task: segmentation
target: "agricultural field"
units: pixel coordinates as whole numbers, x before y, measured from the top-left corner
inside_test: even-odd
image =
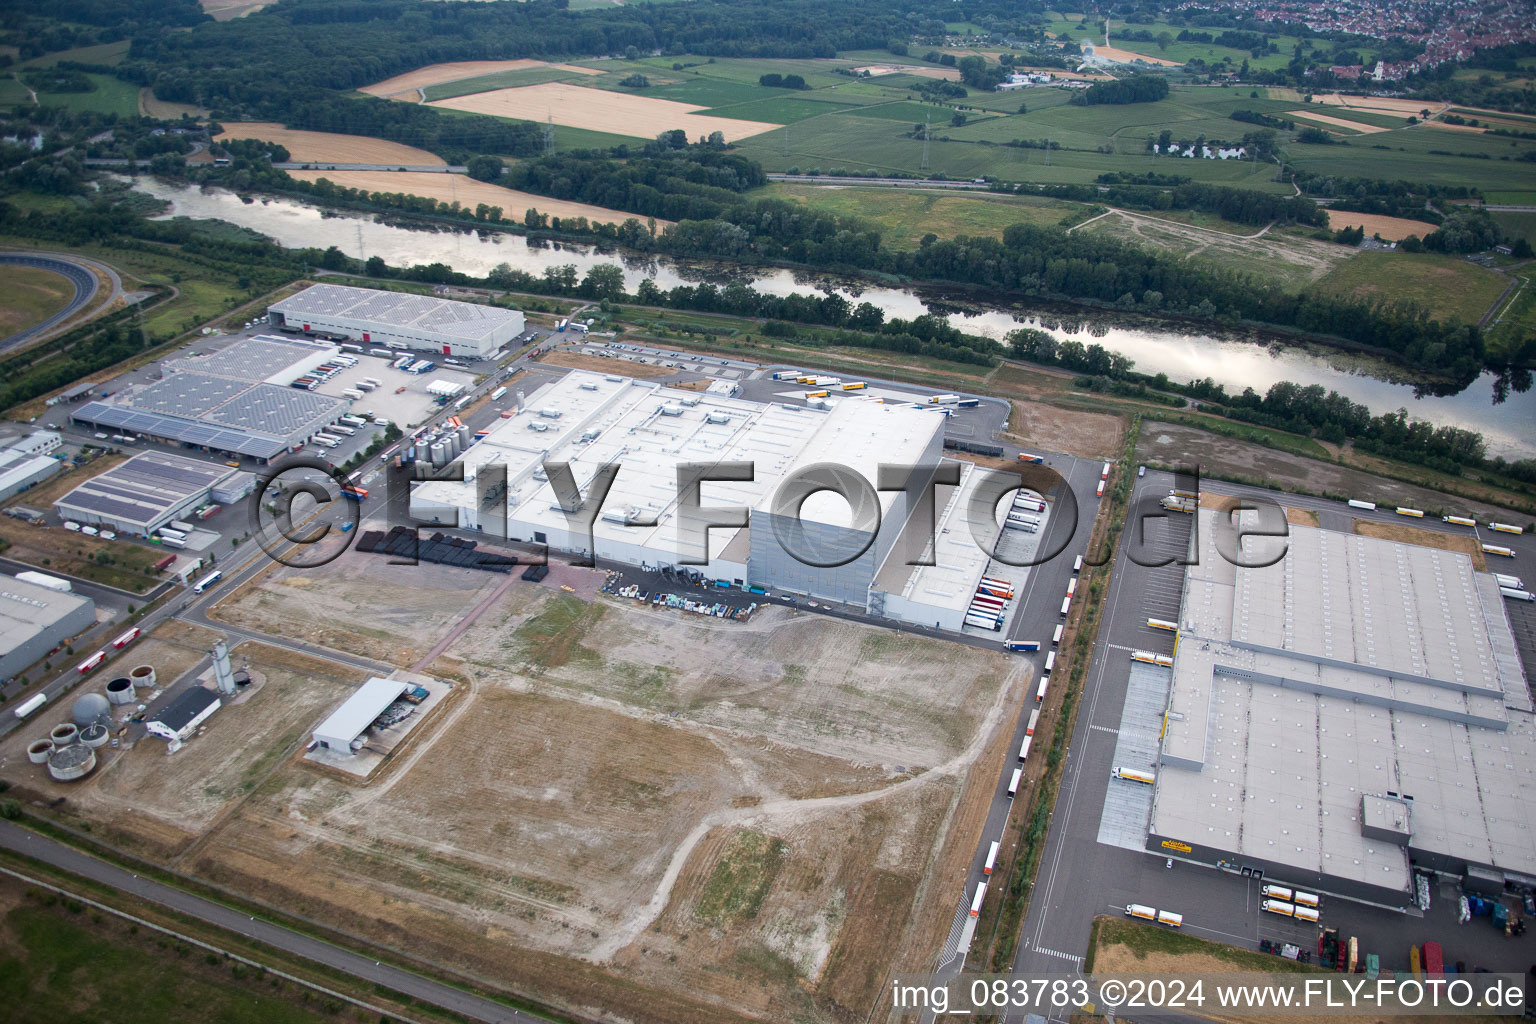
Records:
[[[43,321],[65,307],[75,294],[74,285],[63,276],[47,270],[27,267],[8,267],[0,284],[0,338],[7,337]]]
[[[417,99],[418,91],[449,83],[518,71],[552,67],[546,62],[527,59],[494,61],[467,61],[443,63],[425,66],[360,88],[359,91],[379,97]],[[581,74],[601,74],[604,72],[567,65],[557,65],[561,70]]]
[[[1432,315],[1466,323],[1477,323],[1504,291],[1509,280],[1502,275],[1455,257],[1429,253],[1386,252],[1366,251],[1357,254],[1318,282],[1316,288],[1326,293],[1347,295],[1359,299],[1375,299],[1416,303],[1428,309]]]
[[[27,61],[21,65],[21,69],[46,68],[52,67],[62,62],[71,62],[84,64],[115,65],[120,63],[126,58],[130,44],[128,40],[117,41],[53,52]]]
[[[313,181],[324,178],[339,186],[382,193],[401,193],[431,198],[444,203],[458,202],[461,207],[473,208],[481,204],[501,208],[504,217],[520,220],[524,212],[532,207],[549,216],[564,219],[582,217],[593,223],[621,223],[634,215],[588,204],[551,198],[510,189],[457,174],[432,172],[295,170],[288,173],[298,180]]]
[[[1436,229],[1436,225],[1414,219],[1330,209],[1326,211],[1328,228],[1335,231],[1345,227],[1361,226],[1368,237],[1378,237],[1391,241],[1398,241],[1411,235],[1422,237]]]
[[[1080,208],[1077,204],[1047,198],[1000,196],[984,193],[969,194],[774,183],[762,193],[765,197],[791,200],[841,215],[859,218],[879,227],[886,242],[900,248],[916,248],[924,235],[932,233],[943,239],[960,235],[999,237],[1012,224],[1054,225]]]
[[[246,16],[268,5],[273,0],[200,0],[203,10],[216,21],[227,21]]]
[[[372,137],[289,129],[279,124],[268,122],[223,122],[224,131],[215,139],[256,139],[281,145],[287,149],[293,162],[320,162],[386,164],[406,166],[446,166],[446,162],[428,151]]]
[[[720,131],[729,142],[774,130],[778,125],[700,114],[705,108],[649,96],[589,89],[566,83],[547,83],[525,87],[502,89],[433,102],[433,106],[512,118],[540,121],[548,117],[557,123],[603,132],[649,138],[673,129],[684,129],[692,139]]]
[[[1518,348],[1525,339],[1536,333],[1536,266],[1528,264],[1508,271],[1516,283],[1513,291],[1499,308],[1496,314],[1487,326],[1490,348],[1495,353],[1508,348]]]
[[[410,935],[411,953],[566,1006],[626,993],[634,1020],[694,1024],[867,1012],[888,966],[912,970],[932,956],[932,927],[953,909],[926,907],[925,882],[969,792],[970,767],[1007,740],[1029,669],[1000,652],[965,648],[777,607],[738,624],[561,592],[556,580],[591,595],[603,574],[561,565],[544,586],[435,565],[401,567],[355,551],[318,570],[275,569],[215,610],[226,621],[258,622],[269,632],[362,651],[402,666],[416,661],[487,595],[493,602],[423,671],[455,687],[373,783],[363,787],[297,758],[311,728],[360,680],[358,671],[253,643],[235,648],[259,684],[168,763],[157,741],[145,740],[69,791],[66,820],[89,823],[99,839],[388,947]],[[199,653],[205,630],[138,648],[173,673]],[[59,786],[37,771],[18,787],[47,798]]]

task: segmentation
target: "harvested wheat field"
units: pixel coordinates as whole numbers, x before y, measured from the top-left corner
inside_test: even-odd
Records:
[[[1177,61],[1155,57],[1106,45],[1093,44],[1093,55],[1120,62],[1142,61],[1152,65],[1173,67],[1179,66]]]
[[[430,65],[359,88],[362,92],[381,97],[396,97],[403,93],[409,94],[431,86],[500,72],[533,68],[550,68],[586,75],[603,75],[605,71],[566,64],[554,64],[532,59],[450,62]]]
[[[1335,93],[1314,96],[1314,103],[1371,111],[1379,111],[1409,116],[1418,116],[1422,110],[1428,109],[1433,114],[1443,111],[1449,104],[1437,101],[1384,97],[1347,96]]]
[[[1362,134],[1371,134],[1388,131],[1388,128],[1317,113],[1304,109],[1299,109],[1286,112],[1291,116],[1300,118],[1326,125],[1344,128]]]
[[[373,137],[290,129],[279,124],[267,122],[224,122],[224,130],[216,139],[257,139],[285,146],[294,162],[325,162],[415,166],[446,166],[446,162],[428,151]]]
[[[1369,238],[1379,234],[1382,239],[1397,241],[1412,235],[1422,237],[1435,229],[1435,225],[1417,220],[1339,210],[1326,210],[1329,230],[1338,230],[1344,227],[1361,226]]]
[[[537,85],[500,89],[432,102],[432,106],[541,122],[548,117],[558,124],[626,136],[652,138],[665,131],[683,129],[691,141],[719,130],[729,143],[777,129],[781,125],[713,116],[696,113],[707,108],[658,98],[610,92],[564,83],[546,83]]]
[[[292,177],[310,182],[324,177],[339,186],[377,192],[411,194],[449,203],[456,201],[471,208],[479,204],[501,207],[505,218],[520,220],[527,209],[534,208],[541,213],[564,219],[582,217],[593,223],[621,223],[635,215],[582,203],[555,199],[510,189],[473,179],[463,175],[432,172],[296,170],[289,172]]]

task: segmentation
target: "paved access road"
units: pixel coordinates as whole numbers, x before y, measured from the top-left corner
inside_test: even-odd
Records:
[[[284,926],[257,919],[217,903],[133,873],[11,823],[0,821],[0,846],[77,875],[108,886],[299,957],[339,970],[363,982],[379,985],[479,1022],[533,1024],[544,1019],[404,969],[387,965]]]
[[[96,296],[99,286],[96,276],[84,265],[86,261],[45,254],[6,252],[0,254],[0,265],[28,267],[56,272],[69,280],[75,289],[74,295],[65,308],[39,323],[0,340],[0,352],[18,347],[38,338],[73,317]],[[114,274],[114,298],[121,293],[120,283]]]

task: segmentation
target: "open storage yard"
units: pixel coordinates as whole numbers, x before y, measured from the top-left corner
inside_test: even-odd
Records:
[[[502,591],[424,672],[454,683],[454,691],[366,786],[298,758],[310,730],[358,683],[358,671],[253,643],[236,647],[261,684],[236,707],[221,709],[174,758],[149,739],[79,785],[36,784],[68,793],[67,819],[128,850],[389,947],[411,935],[409,952],[568,1006],[614,1005],[622,992],[628,1019],[671,1022],[862,1018],[878,998],[886,969],[918,969],[932,954],[932,922],[947,924],[953,892],[929,879],[952,852],[945,844],[973,780],[990,788],[992,773],[970,769],[1012,724],[1028,671],[1000,651],[970,649],[774,606],[740,624],[600,596],[590,603],[552,584],[602,580],[599,571],[563,567],[544,585],[437,565],[391,566],[386,558],[353,552],[319,570],[276,569],[219,607],[220,617],[406,664],[423,656],[469,608]]]
[[[289,129],[279,124],[268,122],[223,122],[224,129],[217,139],[257,139],[281,145],[289,151],[291,161],[375,164],[391,164],[403,166],[446,166],[445,160],[426,150],[367,136]]]
[[[288,172],[296,179],[313,181],[324,178],[341,187],[384,193],[401,193],[425,197],[446,203],[456,202],[471,208],[479,204],[501,207],[504,217],[520,220],[527,209],[534,208],[544,214],[562,219],[582,217],[593,223],[621,223],[634,215],[588,204],[556,199],[506,188],[460,175],[424,171],[418,172],[338,170],[296,170]]]

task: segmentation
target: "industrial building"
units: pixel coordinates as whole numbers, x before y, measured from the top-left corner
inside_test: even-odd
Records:
[[[715,527],[708,532],[707,575],[734,587],[755,586],[839,602],[886,617],[959,630],[1000,528],[988,520],[971,529],[968,502],[980,473],[964,463],[961,487],[939,487],[937,515],[946,526],[939,542],[943,571],[913,565],[932,544],[923,516],[914,517],[904,490],[876,490],[880,465],[937,465],[942,457],[944,416],[906,403],[884,403],[850,395],[813,406],[786,402],[758,403],[719,393],[685,391],[624,377],[575,370],[533,394],[520,409],[463,452],[453,437],[414,452],[417,458],[442,465],[456,458],[464,467],[464,482],[431,481],[413,488],[411,514],[421,521],[457,525],[584,556],[594,556],[588,535],[561,511],[543,466],[547,462],[569,462],[582,495],[590,494],[592,478],[606,462],[620,467],[593,528],[597,558],[638,566],[683,565],[706,554],[692,549],[679,524],[678,467],[684,464],[750,463],[752,480],[703,483],[700,502],[706,509],[733,506],[748,510],[748,527]],[[814,465],[860,476],[869,489],[848,499],[829,490],[808,495],[796,516],[776,511],[780,484]],[[844,562],[819,568],[806,562]]]
[[[29,435],[0,441],[0,501],[6,500],[56,474],[62,469],[62,463],[51,455],[61,447],[62,441],[61,435],[52,431],[37,431]]]
[[[239,474],[229,467],[161,452],[143,452],[86,481],[56,501],[53,508],[63,519],[139,536],[151,536],[158,528],[208,502],[212,491]]]
[[[218,693],[198,685],[192,685],[144,722],[147,732],[173,743],[179,743],[192,736],[200,725],[222,706],[222,699]]]
[[[1266,878],[1400,908],[1414,903],[1414,870],[1456,874],[1474,891],[1536,884],[1536,733],[1531,699],[1497,582],[1460,552],[1291,525],[1283,559],[1262,569],[1235,566],[1216,551],[1215,511],[1198,512],[1197,563],[1186,568],[1167,713],[1153,795],[1147,849],[1265,873]],[[1252,563],[1262,561],[1279,541],[1248,539],[1244,549]]]
[[[72,637],[95,625],[96,619],[94,601],[88,597],[7,576],[0,576],[0,680],[12,678]]]
[[[147,437],[164,442],[266,462],[297,447],[345,414],[349,401],[287,385],[340,352],[335,345],[302,339],[259,336],[240,339],[209,355],[171,360],[162,363],[163,378],[80,406],[69,413],[74,422],[114,434]]]
[[[313,740],[318,745],[336,753],[349,755],[354,752],[354,742],[407,690],[408,682],[372,677],[360,687],[313,732]]]
[[[366,344],[475,359],[491,356],[524,331],[525,323],[522,312],[499,307],[413,294],[318,283],[268,307],[269,321],[279,328],[341,335]]]

